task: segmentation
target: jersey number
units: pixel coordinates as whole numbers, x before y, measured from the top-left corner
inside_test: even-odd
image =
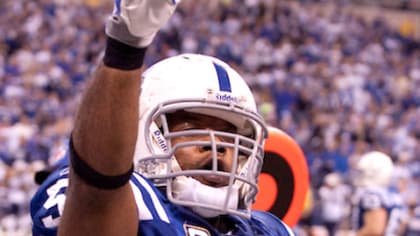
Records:
[[[210,236],[210,235],[209,231],[204,228],[199,227],[186,224],[184,226],[186,233],[187,236]]]
[[[45,226],[49,228],[58,226],[60,216],[61,216],[63,211],[65,200],[65,196],[64,192],[61,191],[62,189],[67,187],[68,185],[68,180],[66,177],[65,179],[61,179],[57,181],[54,185],[50,186],[47,190],[48,198],[45,202],[43,206],[47,211],[47,212],[51,212],[50,209],[57,207],[58,212],[58,216],[53,217],[52,213],[48,213],[51,215],[48,215],[42,218],[42,221]]]

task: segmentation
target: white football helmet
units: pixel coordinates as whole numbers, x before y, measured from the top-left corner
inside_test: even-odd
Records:
[[[390,184],[393,173],[394,165],[390,157],[382,152],[375,151],[371,151],[361,156],[357,163],[356,168],[358,174],[355,179],[355,185],[361,187],[380,186],[384,187]]]
[[[213,57],[195,54],[183,54],[159,62],[144,72],[140,98],[140,115],[139,132],[135,156],[135,166],[138,171],[153,181],[156,186],[165,186],[168,199],[173,203],[189,207],[199,214],[205,217],[213,217],[225,214],[237,214],[246,217],[250,216],[251,206],[254,201],[258,190],[257,181],[263,162],[263,145],[268,132],[262,117],[256,113],[256,104],[250,89],[238,73],[225,63]],[[169,131],[166,114],[177,111],[183,111],[220,118],[236,126],[238,133],[230,133],[213,130],[197,129],[173,132]],[[213,165],[211,170],[194,169],[190,170],[182,170],[174,157],[174,152],[178,148],[188,146],[207,146],[212,148]],[[234,153],[234,163],[232,172],[224,172],[217,169],[217,153],[216,149],[221,147],[232,148]],[[229,185],[224,187],[212,187],[203,184],[192,177],[201,175],[229,177]],[[171,139],[176,137],[197,135],[210,137],[210,141],[203,141],[185,142],[172,146]],[[235,142],[224,142],[214,137],[227,137]]]

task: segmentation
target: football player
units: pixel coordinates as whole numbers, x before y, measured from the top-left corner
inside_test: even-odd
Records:
[[[33,221],[33,235],[187,235],[194,236],[217,235],[293,235],[290,228],[270,213],[250,210],[257,192],[257,180],[263,161],[263,144],[268,131],[263,120],[256,112],[256,104],[249,88],[239,74],[224,62],[209,56],[190,54],[179,55],[159,62],[143,73],[141,69],[146,49],[161,26],[170,18],[179,2],[174,0],[116,0],[114,12],[107,22],[106,28],[107,40],[105,55],[83,97],[77,114],[68,149],[66,162],[43,183],[31,202],[31,214]]]
[[[391,185],[394,166],[390,157],[382,152],[372,151],[361,156],[356,166],[357,171],[357,175],[355,179],[355,185],[356,189],[353,201],[352,220],[353,224],[353,228],[357,233],[357,235],[401,235],[406,215],[406,210],[401,195]]]

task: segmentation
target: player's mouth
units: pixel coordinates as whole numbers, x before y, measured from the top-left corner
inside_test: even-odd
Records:
[[[229,177],[228,176],[224,176],[217,174],[209,174],[207,175],[200,176],[199,175],[198,180],[204,184],[214,187],[222,187],[228,185],[229,181]],[[209,161],[200,169],[202,169],[211,171],[213,166],[211,161]],[[217,163],[218,167],[218,171],[221,171],[226,172],[224,163],[220,161]]]
[[[197,176],[196,178],[197,180],[206,185],[213,187],[220,187],[227,186],[229,182],[229,177],[215,174],[209,174],[211,175]]]

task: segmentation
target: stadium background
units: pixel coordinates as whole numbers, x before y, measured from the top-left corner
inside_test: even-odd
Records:
[[[303,149],[309,168],[311,179],[312,206],[297,229],[303,236],[306,224],[319,225],[322,233],[322,216],[318,211],[323,203],[318,197],[319,190],[324,184],[324,177],[329,173],[337,173],[342,180],[344,197],[353,175],[353,165],[361,153],[373,148],[389,153],[397,164],[395,186],[400,188],[408,205],[419,208],[420,150],[420,0],[388,0],[384,1],[366,0],[318,0],[283,1],[269,0],[226,0],[220,1],[184,0],[178,12],[157,37],[153,46],[149,49],[146,61],[148,65],[162,58],[183,52],[195,52],[213,55],[228,61],[241,73],[251,86],[257,98],[259,109],[270,125],[280,128],[295,139]],[[30,235],[29,201],[36,188],[33,178],[34,172],[47,166],[62,149],[67,139],[78,102],[86,81],[92,72],[104,45],[103,23],[112,8],[111,1],[99,0],[36,0],[0,1],[0,4],[0,102],[0,235]],[[340,224],[343,230],[347,229],[348,221],[345,216]],[[344,202],[342,209],[347,214],[348,202]]]

